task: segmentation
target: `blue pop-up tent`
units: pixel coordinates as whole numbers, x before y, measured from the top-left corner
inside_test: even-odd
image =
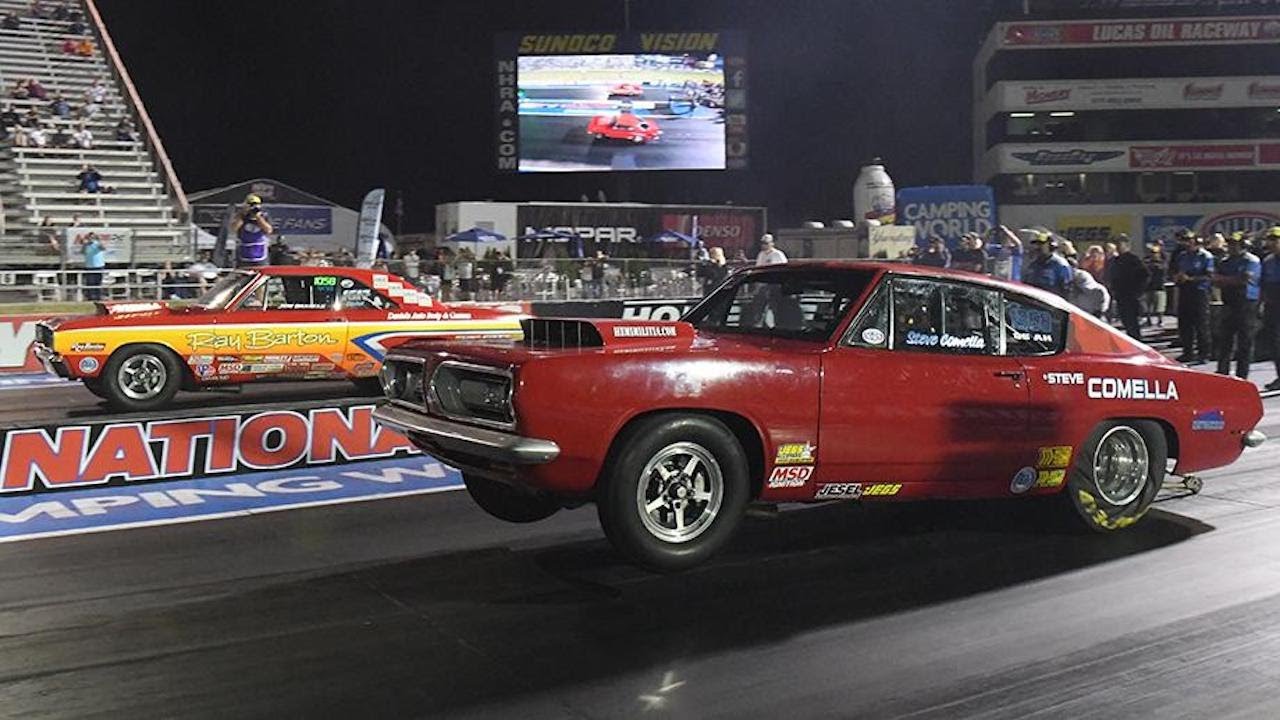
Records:
[[[463,243],[487,243],[504,242],[508,239],[502,234],[474,227],[445,237],[446,242]]]
[[[681,244],[691,247],[695,245],[698,241],[696,238],[673,230],[664,230],[646,239],[646,243],[662,245]]]

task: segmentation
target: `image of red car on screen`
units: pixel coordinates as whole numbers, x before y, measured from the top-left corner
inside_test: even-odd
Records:
[[[619,83],[611,88],[608,93],[609,97],[618,96],[636,97],[644,95],[644,90],[641,84],[635,83]]]
[[[596,140],[609,139],[626,141],[638,144],[655,141],[661,136],[662,132],[656,121],[643,119],[631,113],[622,113],[615,115],[602,115],[593,117],[587,126],[587,133],[593,136]]]

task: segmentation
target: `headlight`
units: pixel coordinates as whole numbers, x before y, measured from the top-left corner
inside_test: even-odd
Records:
[[[505,369],[450,361],[446,361],[436,368],[431,381],[429,398],[432,411],[450,418],[507,429],[514,427],[512,400],[513,379],[511,373]]]
[[[425,399],[423,384],[424,370],[424,361],[418,358],[404,357],[388,357],[379,372],[379,379],[383,393],[390,400],[422,405]]]

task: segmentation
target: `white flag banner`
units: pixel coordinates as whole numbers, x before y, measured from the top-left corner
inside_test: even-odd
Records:
[[[356,260],[357,267],[368,268],[372,266],[377,250],[385,196],[386,190],[378,188],[370,191],[363,200],[360,214],[356,244]]]

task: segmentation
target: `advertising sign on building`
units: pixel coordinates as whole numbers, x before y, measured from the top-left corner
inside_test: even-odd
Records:
[[[1132,235],[1131,216],[1124,214],[1100,214],[1098,215],[1063,215],[1058,217],[1055,228],[1059,233],[1077,245],[1077,250],[1082,252],[1087,248],[1080,246],[1105,242],[1121,234]]]
[[[1230,168],[1251,167],[1257,164],[1257,146],[1253,144],[1236,144],[1232,145],[1160,145],[1132,146],[1129,151],[1130,167],[1138,169],[1204,168]]]
[[[931,236],[943,237],[949,246],[955,246],[961,236],[969,232],[976,232],[984,236],[996,225],[996,207],[992,188],[985,185],[967,186],[933,186],[906,188],[898,191],[896,216],[900,225],[915,226],[917,243],[924,242]]]
[[[1159,244],[1167,251],[1172,249],[1183,232],[1187,230],[1194,230],[1203,216],[1199,215],[1156,215],[1143,217],[1143,240],[1145,244]]]
[[[1248,107],[1268,107],[1280,104],[1280,77],[1270,76],[1223,78],[1166,78],[1102,80],[1036,81],[1031,82],[1009,81],[997,83],[993,97],[996,105],[991,112],[1136,109],[1169,109],[1211,106],[1215,108]]]
[[[1280,41],[1280,19],[1273,16],[1241,16],[1237,17],[1210,17],[1163,20],[1152,19],[1025,22],[1002,23],[998,31],[1001,46],[1005,48],[1171,45],[1245,44]]]
[[[730,253],[737,248],[749,249],[765,228],[764,210],[760,208],[741,208],[709,207],[704,210],[696,207],[598,204],[592,203],[562,204],[530,204],[518,206],[516,214],[517,235],[526,235],[547,229],[581,237],[584,254],[592,255],[599,249],[614,257],[643,257],[646,253],[643,241],[665,230],[671,230],[702,239],[708,247],[720,246]],[[522,242],[518,250],[520,257],[531,257],[538,252],[538,243]]]

